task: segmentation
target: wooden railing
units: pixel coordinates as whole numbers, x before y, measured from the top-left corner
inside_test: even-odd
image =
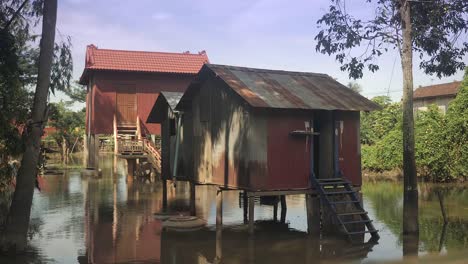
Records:
[[[144,138],[146,139],[118,139],[118,148],[119,154],[124,155],[141,155],[146,154],[148,160],[159,173],[161,172],[161,155],[158,147],[151,140]]]
[[[152,163],[156,170],[160,173],[161,171],[161,155],[158,148],[156,146],[151,140],[145,139],[144,138],[144,143],[145,149],[144,149],[148,156],[148,160]]]
[[[144,140],[132,139],[121,139],[119,140],[118,141],[118,150],[120,154],[139,154],[137,153],[143,154],[145,149],[145,144]]]

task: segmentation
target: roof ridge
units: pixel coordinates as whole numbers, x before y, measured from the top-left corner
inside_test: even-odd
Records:
[[[422,88],[429,88],[437,86],[440,86],[454,84],[461,84],[461,81],[454,81],[450,82],[442,83],[438,84],[434,84],[422,86],[416,88],[416,90]]]
[[[206,51],[200,51],[199,53],[195,53],[177,52],[171,52],[153,51],[133,50],[128,50],[114,49],[96,48],[95,51],[113,51],[117,52],[140,53],[146,53],[159,54],[178,55],[190,55],[203,57],[207,57],[207,55]]]
[[[280,74],[291,74],[302,75],[311,76],[326,77],[331,78],[329,75],[322,73],[307,72],[297,71],[292,71],[273,69],[266,69],[249,67],[239,66],[228,65],[218,64],[214,64],[208,63],[207,66],[221,67],[243,71],[258,72],[272,72]]]

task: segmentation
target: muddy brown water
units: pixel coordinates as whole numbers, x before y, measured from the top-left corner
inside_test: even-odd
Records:
[[[35,191],[31,216],[30,239],[28,254],[14,258],[0,257],[1,263],[215,263],[216,251],[215,218],[216,211],[215,188],[208,186],[197,186],[196,208],[197,215],[207,221],[206,228],[190,232],[171,232],[163,230],[161,221],[154,218],[153,214],[161,211],[161,183],[127,182],[125,161],[115,161],[111,155],[101,157],[102,178],[90,178],[81,176],[79,171],[70,170],[63,173],[43,176],[42,191]],[[400,232],[402,224],[402,186],[398,183],[381,182],[377,183],[365,182],[363,189],[364,205],[380,234],[381,238],[376,245],[352,245],[341,239],[324,236],[320,239],[311,237],[306,234],[305,198],[300,195],[288,196],[286,223],[273,222],[273,207],[255,205],[256,233],[254,238],[249,237],[243,221],[243,211],[240,206],[239,191],[224,192],[223,209],[222,263],[368,263],[409,260],[403,257],[404,242]],[[465,185],[446,185],[420,184],[420,235],[417,247],[419,257],[438,262],[453,261],[462,264],[468,253],[468,190]],[[173,212],[187,215],[189,208],[189,187],[180,182],[176,188],[168,187],[169,209]],[[443,201],[449,223],[444,224],[440,209],[439,196]]]

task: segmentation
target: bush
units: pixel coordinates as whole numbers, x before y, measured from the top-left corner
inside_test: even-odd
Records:
[[[465,76],[456,98],[449,105],[447,113],[447,122],[446,137],[450,145],[450,149],[449,153],[450,159],[450,174],[455,177],[468,177],[468,66],[465,70]]]
[[[419,112],[415,124],[415,149],[416,165],[419,173],[424,176],[429,177],[434,181],[443,181],[450,178],[449,167],[448,142],[446,138],[446,120],[444,115],[440,111],[436,105],[430,105],[427,111]]]

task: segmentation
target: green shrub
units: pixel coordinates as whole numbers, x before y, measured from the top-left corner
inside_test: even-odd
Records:
[[[449,105],[447,113],[447,122],[446,137],[450,146],[450,150],[449,154],[450,158],[450,172],[453,177],[468,177],[468,66],[465,70],[465,74],[464,79],[459,90],[456,98]]]

